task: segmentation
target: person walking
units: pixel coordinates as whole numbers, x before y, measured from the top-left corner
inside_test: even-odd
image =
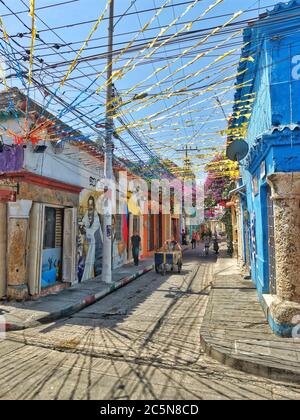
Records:
[[[187,237],[186,232],[183,228],[182,233],[182,245],[185,246],[187,245]]]
[[[200,246],[201,240],[201,236],[199,230],[196,234],[197,247],[198,246]]]
[[[193,232],[192,237],[192,249],[196,249],[197,241],[197,236],[196,232]]]
[[[209,255],[209,251],[211,239],[212,238],[208,235],[207,235],[204,237],[205,251],[205,255],[207,256]]]
[[[215,234],[214,239],[214,250],[217,255],[219,254],[219,245],[218,238],[217,234]]]
[[[139,265],[139,257],[141,245],[141,238],[137,232],[134,232],[133,236],[131,238],[132,249],[132,253],[134,260],[135,267]]]

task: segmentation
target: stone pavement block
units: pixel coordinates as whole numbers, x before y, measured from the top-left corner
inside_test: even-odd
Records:
[[[201,350],[199,337],[202,318],[209,297],[179,292],[192,290],[200,294],[211,282],[212,270],[206,270],[203,264],[195,279],[193,266],[190,276],[181,277],[177,275],[162,277],[158,275],[156,281],[152,281],[154,274],[150,273],[129,286],[71,317],[32,329],[7,334],[5,356],[1,358],[0,373],[0,398],[21,399],[68,399],[125,400],[136,399],[183,400],[248,399],[252,400],[290,397],[296,399],[300,391],[300,385],[283,384],[247,374],[218,363]],[[19,338],[22,347],[16,349],[16,342]],[[231,345],[228,349],[228,354],[232,357],[233,349]],[[207,265],[212,266],[216,260],[207,260]],[[212,342],[215,352],[219,346]]]
[[[233,259],[225,258],[219,258],[215,271],[214,281],[203,323],[201,329],[201,343],[205,352],[212,357],[228,366],[253,374],[258,374],[273,379],[279,379],[300,382],[300,340],[294,339],[285,339],[275,336],[271,330],[266,320],[262,309],[258,301],[257,293],[251,282],[246,281],[238,274],[239,270]]]

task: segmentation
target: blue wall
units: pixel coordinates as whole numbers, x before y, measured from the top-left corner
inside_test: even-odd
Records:
[[[249,123],[245,139],[251,148],[247,157],[241,164],[241,174],[243,182],[246,186],[246,200],[249,217],[249,238],[244,237],[244,249],[248,240],[250,246],[251,274],[260,295],[269,292],[269,261],[268,238],[267,183],[267,177],[275,172],[287,172],[300,171],[300,18],[300,0],[276,6],[274,10],[256,24],[246,30],[244,34],[244,39],[248,44],[243,51],[239,71],[244,73],[237,78],[236,104],[233,111],[232,128]],[[250,120],[244,115],[251,111],[240,112],[241,104],[251,98],[256,98],[251,103],[252,107]],[[247,59],[252,56],[255,61]],[[240,87],[245,82],[246,86]]]

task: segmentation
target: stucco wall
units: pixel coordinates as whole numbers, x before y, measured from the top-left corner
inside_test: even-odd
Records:
[[[79,201],[79,195],[75,193],[71,193],[67,191],[60,191],[55,189],[42,187],[38,185],[31,184],[26,182],[19,182],[19,193],[16,199],[21,199],[34,201],[47,204],[54,205],[58,205],[68,207],[78,207]],[[10,178],[0,180],[0,186],[9,187],[16,192],[17,186],[17,182],[14,178],[8,179]]]
[[[96,182],[103,179],[104,175],[103,163],[81,150],[77,147],[66,143],[62,152],[56,154],[54,149],[48,141],[48,149],[42,154],[33,153],[30,147],[25,150],[25,155],[24,168],[28,171],[66,183],[84,188],[90,188],[96,184]]]
[[[6,203],[0,203],[0,299],[6,295],[6,285],[7,281],[6,276],[6,267],[7,245],[7,207]]]

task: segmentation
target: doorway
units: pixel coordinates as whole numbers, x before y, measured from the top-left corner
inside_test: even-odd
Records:
[[[43,238],[42,261],[42,266],[41,287],[46,288],[52,286],[56,283],[62,281],[62,269],[63,247],[64,216],[64,212],[62,208],[49,207],[45,207],[44,216],[44,231]]]

